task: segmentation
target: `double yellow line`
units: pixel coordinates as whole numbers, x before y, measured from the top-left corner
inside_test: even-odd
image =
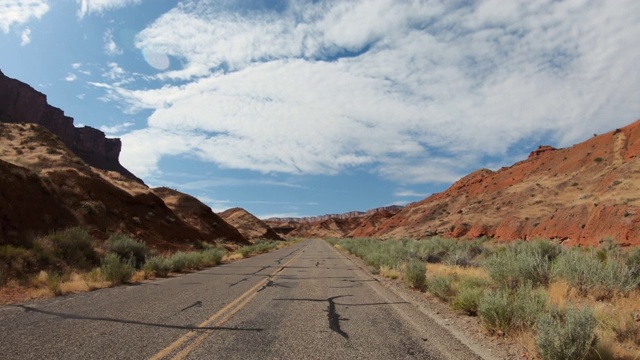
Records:
[[[256,297],[260,288],[266,285],[270,278],[276,275],[299,257],[306,246],[299,249],[297,254],[288,261],[273,272],[266,278],[262,280],[241,295],[230,303],[225,306],[206,320],[198,325],[197,328],[212,327],[218,327],[225,323],[254,298]],[[179,338],[171,344],[149,359],[154,360],[159,360],[169,358],[173,360],[182,360],[208,337],[213,331],[211,328],[202,332],[196,330],[190,331]],[[168,356],[175,353],[173,357]]]

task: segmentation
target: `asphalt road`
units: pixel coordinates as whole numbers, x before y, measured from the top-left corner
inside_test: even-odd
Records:
[[[381,359],[474,359],[479,357],[442,327],[432,321],[415,307],[383,286],[324,241],[310,240],[271,253],[186,275],[129,286],[124,286],[26,304],[0,307],[0,359]]]

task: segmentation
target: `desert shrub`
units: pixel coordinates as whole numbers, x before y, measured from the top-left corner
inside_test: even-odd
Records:
[[[132,263],[131,259],[127,260],[122,259],[120,256],[114,253],[110,253],[103,259],[102,263],[101,270],[106,280],[116,284],[124,283],[130,280],[135,271],[135,269]]]
[[[196,270],[202,268],[204,263],[204,258],[202,253],[193,252],[189,253],[185,252],[176,252],[170,256],[167,260],[171,267],[172,271],[176,272],[180,272],[192,270]]]
[[[0,248],[0,285],[4,285],[11,279],[25,280],[29,274],[35,271],[37,267],[37,260],[31,252],[27,249],[10,245],[2,245]]]
[[[548,285],[552,276],[552,264],[554,260],[558,255],[560,250],[559,245],[555,245],[550,242],[538,240],[530,243],[520,242],[515,243],[495,253],[484,262],[484,266],[493,281],[499,286],[514,290],[526,283],[530,283],[534,286],[541,286]]]
[[[465,278],[458,283],[455,295],[452,300],[452,307],[457,310],[462,311],[469,315],[477,315],[479,303],[484,294],[485,289],[487,285],[486,281],[478,278]]]
[[[135,268],[141,268],[145,261],[148,251],[147,245],[135,239],[123,234],[112,234],[109,238],[107,244],[108,251],[116,254],[126,261],[131,261]]]
[[[447,276],[435,276],[433,277],[429,277],[426,282],[426,286],[429,292],[440,299],[445,301],[449,301],[449,300],[455,293],[452,286],[452,279]]]
[[[171,270],[171,262],[167,259],[163,257],[159,256],[155,256],[148,259],[144,264],[143,269],[146,275],[154,275],[160,277],[166,277]]]
[[[452,251],[456,244],[455,240],[445,239],[437,236],[428,239],[419,241],[416,247],[417,253],[421,260],[430,263],[438,263],[442,262],[447,255]]]
[[[640,275],[640,248],[635,248],[628,254],[626,259],[625,262],[626,265],[634,276],[636,276]]]
[[[565,310],[553,309],[539,318],[536,327],[537,334],[536,339],[537,350],[543,360],[560,360],[585,359],[595,344],[597,339],[594,333],[596,322],[592,312],[587,308],[577,309],[570,307]]]
[[[207,267],[219,265],[222,261],[222,259],[226,253],[226,250],[223,248],[211,248],[202,252],[203,262],[203,266]]]
[[[478,313],[485,328],[491,332],[497,332],[508,333],[514,331],[520,331],[532,328],[540,314],[544,311],[547,301],[546,293],[542,290],[533,288],[531,284],[525,284],[512,291],[505,287],[485,293],[478,303]]]
[[[383,264],[380,268],[380,274],[384,277],[391,279],[395,279],[399,278],[400,274],[400,273],[397,269],[389,267]]]
[[[59,273],[50,273],[52,274],[47,274],[46,279],[46,284],[48,289],[56,296],[58,296],[62,294],[61,284],[62,278]]]
[[[403,277],[404,281],[411,287],[417,289],[422,289],[426,282],[426,269],[425,264],[421,261],[417,259],[410,259],[406,264],[404,268],[404,272]]]
[[[604,257],[593,251],[584,251],[580,249],[571,249],[563,253],[554,264],[554,275],[566,281],[570,287],[576,289],[579,295],[585,296],[590,293],[597,297],[604,298],[612,296],[615,292],[626,293],[637,287],[640,282],[640,274],[636,273],[634,268],[630,267],[617,256],[608,256]]]
[[[47,237],[51,241],[53,254],[56,258],[60,259],[69,266],[84,269],[90,268],[99,263],[99,258],[94,248],[94,239],[84,228],[75,227],[52,233]]]
[[[451,266],[470,266],[474,265],[473,260],[485,251],[483,244],[485,240],[483,239],[476,239],[472,241],[455,241],[454,244],[450,250],[443,258],[444,263]]]

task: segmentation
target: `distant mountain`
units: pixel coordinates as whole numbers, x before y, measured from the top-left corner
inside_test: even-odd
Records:
[[[355,211],[339,214],[331,214],[313,217],[291,218],[271,218],[264,221],[278,233],[289,236],[302,237],[342,237],[349,236],[367,223],[378,223],[380,218],[386,218],[391,216],[403,209],[402,206],[393,205],[391,206],[381,207],[369,210],[365,212]]]
[[[252,240],[261,238],[275,240],[283,240],[269,225],[244,209],[240,208],[233,208],[217,214],[227,222],[237,228],[242,235],[248,239]]]

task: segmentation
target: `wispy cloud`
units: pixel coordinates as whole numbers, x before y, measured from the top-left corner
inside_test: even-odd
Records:
[[[120,49],[113,39],[113,33],[111,29],[107,29],[103,35],[104,47],[105,54],[109,55],[110,56],[121,55],[122,53],[122,49]]]
[[[74,73],[70,73],[63,79],[66,81],[71,82],[76,80],[77,79],[77,75],[73,74]]]
[[[28,28],[27,28],[23,30],[21,34],[21,46],[25,46],[29,44],[31,41],[31,30]]]
[[[125,131],[130,127],[134,125],[134,123],[132,122],[125,122],[123,123],[110,126],[100,126],[99,129],[108,135],[116,135],[121,133]]]
[[[425,197],[429,195],[428,193],[423,193],[417,192],[413,190],[407,189],[399,189],[394,192],[395,197],[396,196],[401,197]]]
[[[47,13],[50,8],[47,0],[3,0],[0,4],[0,28],[4,33],[8,33],[13,26],[22,25],[33,19],[39,19]],[[29,40],[25,44],[25,32],[22,32],[22,36],[21,39],[24,46],[29,42]],[[30,31],[27,29],[26,37],[29,39]]]
[[[156,20],[136,36],[136,46],[177,58],[183,67],[159,72],[160,86],[147,88],[133,83],[104,85],[109,97],[126,102],[131,110],[152,110],[147,127],[125,135],[122,162],[141,176],[158,171],[158,162],[164,155],[189,154],[224,168],[295,174],[337,174],[352,168],[363,168],[400,184],[451,182],[472,169],[482,167],[487,158],[498,159],[529,150],[517,148],[524,139],[549,134],[549,141],[560,146],[569,145],[591,134],[633,121],[640,112],[640,48],[635,45],[640,35],[640,1],[546,1],[505,3],[493,1],[467,2],[404,2],[374,0],[345,2],[295,1],[282,8],[235,11],[243,2],[186,1]]]
[[[106,11],[112,10],[125,7],[131,5],[139,4],[142,0],[76,0],[80,4],[80,8],[77,14],[79,18],[83,18],[85,15],[95,13],[102,13]]]

